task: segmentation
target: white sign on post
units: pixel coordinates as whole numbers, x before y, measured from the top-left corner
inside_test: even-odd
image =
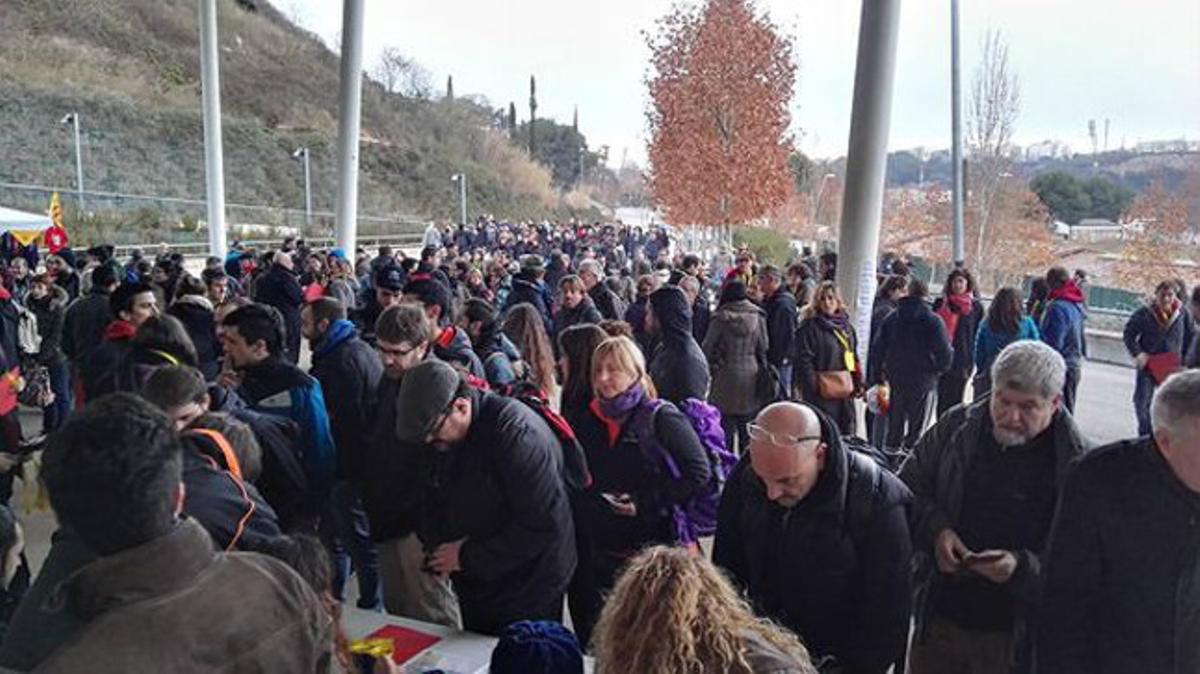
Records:
[[[874,259],[869,257],[863,261],[859,272],[857,297],[855,299],[855,329],[858,340],[856,354],[861,365],[862,375],[866,376],[867,354],[871,338],[870,331],[870,325],[877,286],[876,268]]]

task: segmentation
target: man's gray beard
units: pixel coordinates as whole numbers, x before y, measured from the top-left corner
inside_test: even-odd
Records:
[[[1001,447],[1007,448],[1019,446],[1025,444],[1029,439],[1023,434],[1004,430],[997,427],[993,427],[992,432],[994,438]]]

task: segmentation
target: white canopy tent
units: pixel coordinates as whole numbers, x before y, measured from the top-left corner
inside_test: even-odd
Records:
[[[23,231],[42,232],[52,226],[52,221],[49,216],[0,207],[0,232],[17,231]]]

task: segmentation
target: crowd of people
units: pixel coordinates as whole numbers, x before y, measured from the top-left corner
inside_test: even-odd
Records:
[[[577,672],[592,654],[597,672],[887,673],[1192,674],[1200,670],[1200,349],[1200,292],[1167,279],[1130,319],[1123,338],[1137,368],[1134,404],[1140,438],[1092,449],[1073,418],[1087,345],[1084,278],[1054,267],[1026,292],[1006,286],[985,303],[971,272],[953,269],[936,293],[898,256],[883,256],[869,336],[859,335],[836,285],[837,254],[804,251],[784,267],[759,263],[747,249],[711,257],[678,250],[667,230],[570,222],[513,224],[482,218],[457,227],[430,225],[416,258],[395,250],[312,250],[301,239],[261,252],[238,244],[195,274],[170,250],[118,260],[109,246],[37,259],[28,253],[11,259],[0,290],[0,487],[7,502],[15,476],[39,474],[59,525],[39,573],[30,573],[19,517],[0,506],[0,669],[45,672],[349,672],[355,665],[339,622],[343,604],[499,637],[492,672]],[[17,405],[40,407],[45,441],[22,437]]]

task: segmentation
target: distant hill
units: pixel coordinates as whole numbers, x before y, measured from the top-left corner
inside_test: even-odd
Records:
[[[1200,153],[1192,152],[1162,153],[1138,153],[1131,151],[1111,151],[1093,156],[1089,154],[1077,154],[1070,157],[1017,162],[1016,169],[1019,174],[1030,179],[1039,174],[1054,171],[1064,171],[1077,178],[1084,179],[1100,176],[1138,192],[1142,191],[1154,180],[1161,180],[1168,190],[1174,190],[1185,178],[1189,170],[1194,171],[1200,164]],[[952,162],[948,151],[934,152],[922,162],[910,150],[888,153],[887,180],[889,186],[897,187],[915,185],[923,178],[925,182],[948,184],[952,181]]]
[[[80,111],[84,129],[85,186],[90,190],[204,199],[203,130],[200,108],[198,11],[195,0],[8,0],[0,3],[0,183],[75,186],[73,136],[59,122],[66,113]],[[338,112],[338,58],[316,36],[292,24],[265,0],[218,0],[227,201],[303,208],[303,168],[289,157],[298,145],[311,149],[314,208],[332,211],[336,192],[336,128]],[[471,213],[489,212],[512,217],[541,217],[556,211],[560,203],[548,169],[530,161],[496,124],[494,110],[478,100],[418,100],[389,93],[368,79],[363,93],[360,214],[450,218],[458,213],[457,188],[448,178],[459,171],[468,174]],[[0,187],[0,204],[44,209],[44,196]],[[148,204],[96,200],[89,207],[129,209]]]

